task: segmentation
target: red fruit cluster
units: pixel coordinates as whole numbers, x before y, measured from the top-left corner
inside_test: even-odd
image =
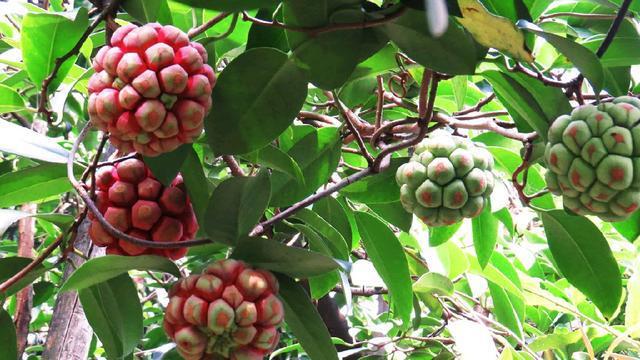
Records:
[[[88,110],[91,120],[100,130],[110,132],[110,140],[122,153],[135,151],[146,156],[155,156],[175,149],[182,144],[192,142],[202,133],[204,116],[211,108],[211,93],[217,79],[213,70],[207,63],[207,53],[203,46],[196,42],[190,42],[186,34],[177,28],[169,25],[165,26],[154,23],[138,27],[131,24],[118,28],[111,37],[111,44],[100,49],[93,61],[94,75],[90,78],[88,86],[90,96]]]
[[[179,174],[168,187],[163,186],[152,174],[143,161],[136,159],[128,159],[111,166],[101,167],[96,173],[96,205],[109,224],[115,228],[136,238],[158,242],[172,242],[193,239],[198,230],[198,224],[181,176]],[[135,256],[145,254],[154,254],[168,257],[175,260],[185,256],[187,248],[173,249],[153,249],[139,246],[121,239],[117,239],[110,235],[91,213],[92,222],[89,231],[90,237],[94,244],[105,247],[108,254]]]
[[[269,271],[250,268],[243,262],[227,258],[211,264],[199,275],[192,275],[179,280],[169,292],[170,299],[164,319],[164,328],[170,338],[176,343],[179,354],[187,360],[214,359],[256,360],[261,359],[273,351],[279,340],[279,334],[276,328],[284,319],[283,305],[276,295],[278,291],[278,281]]]

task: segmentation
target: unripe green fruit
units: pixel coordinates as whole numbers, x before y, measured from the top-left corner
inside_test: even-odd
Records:
[[[187,359],[262,359],[273,351],[279,340],[278,327],[284,319],[284,310],[282,302],[277,297],[278,285],[277,280],[273,274],[265,270],[253,269],[244,263],[233,259],[227,259],[218,261],[207,266],[203,274],[190,276],[180,279],[172,288],[169,293],[170,300],[167,306],[163,325],[170,338],[176,342],[178,352]]]
[[[112,144],[122,152],[136,151],[145,156],[154,156],[174,150],[184,143],[192,143],[201,133],[204,126],[203,119],[211,107],[211,95],[216,79],[215,71],[206,63],[207,53],[201,44],[190,41],[185,33],[170,25],[147,24],[142,26],[128,25],[118,28],[114,33],[109,44],[99,50],[93,61],[94,74],[89,80],[88,87],[89,93],[88,112],[91,120],[98,129],[109,133]]]
[[[465,138],[453,136],[443,131],[436,131],[416,146],[416,150],[409,162],[399,167],[396,174],[396,180],[400,187],[400,202],[406,210],[414,214],[429,226],[440,226],[449,225],[460,221],[464,218],[470,218],[480,215],[493,189],[494,181],[491,171],[493,167],[493,158],[488,151]]]
[[[114,166],[105,166],[96,171],[96,205],[108,223],[117,229],[139,239],[160,242],[173,242],[193,239],[198,231],[198,226],[193,209],[182,184],[182,179],[179,175],[170,186],[165,187],[155,179],[142,160],[135,158],[120,161]],[[89,233],[92,240],[97,246],[105,246],[107,253],[134,256],[144,254],[155,254],[177,259],[185,255],[187,249],[151,249],[127,242],[121,239],[116,239],[107,232],[93,215],[89,215],[92,221]]]
[[[623,95],[612,102],[596,105],[583,105],[573,110],[570,116],[564,115],[555,120],[549,128],[545,159],[548,170],[545,177],[549,191],[557,195],[562,195],[564,206],[579,215],[595,215],[607,221],[620,221],[629,217],[640,206],[640,125],[640,100]]]

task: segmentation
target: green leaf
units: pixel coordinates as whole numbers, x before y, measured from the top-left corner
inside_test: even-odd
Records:
[[[469,269],[470,263],[465,253],[461,250],[459,246],[453,242],[446,242],[434,248],[435,253],[440,261],[442,263],[447,275],[451,280],[463,274]]]
[[[474,246],[480,266],[484,268],[488,263],[493,253],[498,237],[498,220],[491,212],[489,204],[487,204],[481,214],[477,217],[472,219],[472,230]]]
[[[334,270],[324,274],[311,277],[308,278],[310,291],[312,299],[319,299],[328,294],[340,280],[340,276],[338,270]],[[300,224],[292,224],[290,225],[301,233],[309,244],[309,249],[320,253],[330,257],[334,256],[332,249],[330,248],[330,244],[326,237],[322,236],[312,228],[308,226]]]
[[[66,163],[68,156],[68,152],[54,141],[54,140],[27,128],[0,119],[0,151],[54,163]]]
[[[621,67],[604,67],[604,73],[605,77],[604,88],[608,92],[613,96],[623,96],[628,94],[629,89],[631,82],[631,68],[627,66]]]
[[[575,66],[589,81],[593,87],[595,93],[599,93],[603,87],[605,78],[602,65],[596,54],[585,47],[575,42],[563,37],[544,31],[536,25],[526,21],[522,20],[518,22],[518,26],[543,38],[571,61]]]
[[[523,322],[525,319],[525,307],[524,300],[520,297],[506,291],[500,286],[490,281],[488,283],[494,307],[494,313],[498,321],[510,329],[522,339],[523,337]],[[518,286],[521,286],[520,280],[516,271],[506,257],[502,253],[496,252],[490,262],[503,274]]]
[[[182,165],[193,148],[191,144],[184,144],[175,150],[168,153],[164,153],[154,157],[144,157],[144,162],[151,170],[154,176],[163,184],[167,186],[173,181],[180,171]]]
[[[605,316],[611,316],[618,307],[622,293],[621,275],[617,263],[605,238],[597,227],[590,221],[583,217],[569,215],[562,210],[555,210],[547,212],[540,212],[551,253],[559,269],[569,282],[579,290],[589,297]]]
[[[411,228],[413,218],[413,214],[406,211],[400,202],[396,201],[397,202],[386,203],[372,204],[368,204],[369,208],[374,212],[380,216],[383,220],[397,227],[402,231],[409,232]]]
[[[0,360],[14,360],[18,358],[17,351],[17,341],[16,330],[15,326],[11,317],[4,309],[0,307],[0,343],[3,344],[3,350],[0,354]]]
[[[515,228],[512,216],[508,209],[505,207],[493,213],[493,216],[497,218],[500,222],[502,222],[504,226],[507,230],[511,236],[514,236]]]
[[[335,228],[335,229],[339,231],[347,243],[349,249],[351,249],[352,241],[352,230],[345,210],[339,202],[334,197],[328,196],[330,197],[325,197],[314,203],[312,209]]]
[[[21,257],[5,257],[0,259],[0,283],[1,283],[13,276],[33,261],[33,259]],[[0,295],[0,296],[4,295],[6,297],[11,296],[24,287],[32,283],[37,278],[43,274],[47,269],[40,264],[27,274],[23,278],[7,289],[5,293]]]
[[[244,52],[233,60],[220,74],[212,96],[215,105],[205,120],[205,126],[209,143],[216,154],[244,154],[261,148],[273,140],[291,124],[302,106],[307,94],[307,83],[303,73],[290,61],[285,53],[272,48],[256,48]]]
[[[468,271],[473,274],[480,276],[498,285],[503,289],[519,298],[523,298],[520,284],[515,282],[494,265],[490,263],[483,268],[482,268],[477,260],[474,256],[467,254],[467,258],[469,265]]]
[[[609,47],[607,51],[600,60],[604,67],[616,67],[640,64],[640,37],[636,34],[633,36],[616,36]],[[584,46],[595,52],[599,47],[605,37],[604,33],[603,35],[595,35],[583,43]]]
[[[331,258],[319,253],[299,248],[290,247],[273,240],[261,238],[253,238],[248,237],[240,239],[231,257],[238,259],[243,260],[258,267],[282,273],[297,278],[304,278],[323,274],[335,269],[339,268],[339,264]]]
[[[299,219],[304,222],[328,240],[328,245],[331,250],[331,254],[336,257],[347,261],[349,252],[348,247],[351,244],[348,244],[340,232],[336,230],[333,226],[319,215],[308,209],[301,209],[292,217]]]
[[[623,221],[619,222],[612,222],[611,224],[619,233],[625,237],[628,241],[633,242],[640,236],[640,212],[636,211],[627,219]]]
[[[449,278],[437,273],[430,272],[423,275],[414,283],[412,287],[413,291],[417,293],[428,294],[436,294],[446,296],[451,296],[454,292],[454,285]]]
[[[340,193],[352,200],[369,204],[384,203],[388,203],[398,201],[400,194],[400,190],[395,179],[395,175],[398,167],[408,161],[408,158],[405,157],[401,158],[392,158],[389,167],[381,173],[365,178],[350,185],[340,190]]]
[[[232,177],[218,185],[211,196],[206,213],[205,230],[212,240],[232,245],[242,236],[248,234],[259,221],[268,205],[271,194],[271,186],[269,172],[264,170],[252,177]]]
[[[379,274],[389,289],[392,304],[395,310],[394,314],[403,321],[405,325],[409,324],[411,313],[413,306],[411,282],[407,261],[402,246],[392,231],[383,223],[375,217],[365,212],[357,211],[355,217],[358,229],[361,235],[363,244],[371,261]]]
[[[143,334],[143,320],[142,309],[136,288],[130,277],[126,274],[122,274],[102,283],[97,284],[79,291],[79,298],[88,321],[94,331],[102,343],[108,358],[121,358],[131,353],[136,347]]]
[[[273,196],[271,200],[271,206],[286,206],[300,200],[314,192],[326,182],[337,167],[340,157],[340,152],[341,143],[338,128],[326,127],[311,132],[295,143],[288,153],[299,166],[305,177],[304,185],[300,184],[285,173],[275,171],[272,177],[272,186]]]
[[[175,0],[175,1],[192,6],[196,8],[204,8],[221,11],[234,12],[259,8],[266,8],[273,7],[278,4],[281,0],[218,0],[214,1],[206,0]]]
[[[463,222],[461,221],[448,226],[436,227],[428,227],[429,235],[429,246],[436,247],[444,243],[448,242],[451,238],[458,230],[462,226]]]
[[[450,20],[448,29],[441,37],[435,38],[429,33],[424,12],[409,9],[399,18],[382,26],[384,31],[395,44],[411,58],[426,67],[436,71],[454,75],[475,73],[476,64],[484,57],[486,51],[477,44],[471,35],[455,22]]]
[[[246,48],[249,49],[263,47],[272,47],[280,50],[284,52],[290,51],[284,29],[273,27],[269,27],[258,24],[252,24],[248,36]],[[268,21],[273,20],[274,8],[261,8],[256,15],[257,18]],[[278,18],[282,16],[277,16]]]
[[[467,92],[468,86],[468,76],[457,76],[452,79],[453,91],[455,97],[458,110],[462,110],[465,104],[465,100]]]
[[[209,189],[209,184],[203,171],[203,167],[197,154],[193,148],[192,148],[182,165],[181,172],[193,207],[199,223],[204,225],[205,221],[205,214],[210,196]]]
[[[168,12],[169,8],[166,0],[126,0],[121,4],[124,10],[133,17],[143,23],[149,23],[157,21],[162,12]]]
[[[0,84],[0,114],[23,110],[25,107],[25,101],[19,93],[10,87],[5,85]]]
[[[521,31],[516,27],[512,21],[503,17],[494,15],[488,11],[479,0],[458,0],[463,17],[457,19],[474,37],[479,43],[488,48],[494,48],[509,55],[515,59],[530,63],[534,60],[530,50],[526,48],[525,38]]]
[[[264,165],[278,171],[286,174],[303,186],[305,181],[304,176],[300,167],[293,158],[279,148],[271,144],[247,156],[249,158],[255,158],[255,162],[259,164]]]
[[[146,270],[163,272],[171,274],[177,277],[181,276],[180,272],[176,265],[170,260],[160,256],[150,255],[134,256],[136,257],[113,255],[107,255],[107,256],[91,259],[80,266],[67,280],[59,291],[82,290],[103,283],[127,273],[129,270],[137,270],[144,271]]]
[[[308,295],[301,286],[289,277],[277,274],[277,276],[280,286],[279,297],[283,302],[285,313],[285,321],[308,355],[312,359],[324,359],[329,360],[333,359],[337,360],[338,356],[335,348],[332,343],[330,334],[326,326]]]
[[[389,41],[382,32],[374,28],[360,28],[323,33],[314,35],[293,31],[286,31],[287,38],[295,60],[301,68],[305,69],[312,83],[318,87],[327,90],[335,89],[344,84],[359,63],[372,55],[385,45]],[[337,2],[329,0],[319,0],[315,1],[285,1],[283,8],[284,23],[290,26],[311,28],[343,23],[355,23],[367,21],[367,15],[361,10],[359,2],[349,0],[344,2]]]
[[[567,330],[561,329],[562,332],[547,335],[539,336],[533,341],[529,345],[532,350],[538,352],[553,349],[565,348],[568,345],[576,343],[582,340],[582,336],[579,330],[576,330],[571,332],[567,332]]]
[[[35,201],[57,195],[66,192],[72,188],[67,178],[66,170],[66,166],[59,164],[44,164],[0,175],[0,208],[8,207]]]
[[[88,16],[87,9],[80,7],[74,19],[58,14],[29,12],[24,17],[21,24],[21,43],[22,57],[29,76],[38,89],[41,88],[43,80],[51,73],[56,59],[61,57],[71,50],[77,43],[88,26]],[[54,91],[67,74],[78,56],[73,56],[62,64],[48,91]]]

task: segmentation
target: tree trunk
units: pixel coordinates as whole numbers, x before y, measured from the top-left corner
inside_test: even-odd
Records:
[[[17,342],[18,358],[21,358],[24,351],[27,345],[29,330],[29,326],[31,319],[31,312],[33,304],[33,289],[32,285],[28,285],[16,294],[16,306],[15,321]],[[35,218],[31,217],[27,217],[20,220],[18,224],[19,233],[18,252],[18,256],[22,257],[33,258],[35,222]],[[26,204],[21,206],[21,211],[33,214],[37,213],[37,206],[34,204]]]
[[[61,360],[82,360],[87,359],[93,332],[87,321],[80,303],[77,292],[72,291],[59,294],[55,306],[42,359]],[[75,247],[91,258],[103,255],[105,249],[92,246],[87,233],[90,221],[86,220],[79,226]],[[67,263],[64,275],[65,281],[73,271],[83,263],[84,259],[74,253],[70,253],[68,259],[71,264]]]

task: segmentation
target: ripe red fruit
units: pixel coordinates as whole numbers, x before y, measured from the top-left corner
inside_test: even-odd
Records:
[[[198,224],[191,204],[179,174],[169,187],[163,186],[151,173],[142,160],[134,158],[122,161],[113,166],[105,166],[96,171],[96,205],[107,221],[115,228],[137,238],[159,242],[172,242],[193,239],[198,231]],[[107,247],[108,254],[131,255],[156,254],[175,259],[182,257],[186,254],[186,249],[153,249],[139,246],[121,239],[116,239],[107,232],[94,216],[90,216],[92,221],[89,233],[94,245]]]
[[[93,60],[94,75],[89,80],[89,113],[91,121],[102,131],[108,131],[113,145],[123,152],[136,151],[146,156],[154,156],[174,150],[182,144],[192,142],[202,133],[204,117],[211,107],[211,93],[217,79],[212,68],[206,64],[207,52],[201,44],[189,41],[186,34],[173,26],[162,26],[158,24],[147,24],[143,26],[128,25],[121,27],[114,32],[109,45],[100,49]]]
[[[172,288],[169,293],[170,300],[167,306],[163,326],[169,337],[176,342],[178,353],[186,359],[262,359],[274,350],[279,340],[277,328],[284,319],[283,305],[277,297],[278,285],[277,280],[273,274],[265,270],[251,268],[243,262],[231,259],[217,261],[209,265],[202,274],[188,276],[179,280]]]

